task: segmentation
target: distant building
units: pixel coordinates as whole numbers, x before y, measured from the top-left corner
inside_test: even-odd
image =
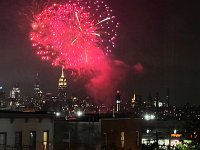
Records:
[[[43,94],[43,93],[40,88],[39,77],[38,73],[37,72],[36,77],[34,83],[34,88],[33,86],[34,94],[34,98],[38,100],[40,100]]]
[[[67,81],[64,75],[64,69],[62,66],[62,71],[60,79],[59,77],[58,86],[58,98],[60,104],[61,102],[61,105],[66,103],[67,95]]]
[[[19,84],[15,84],[10,92],[10,98],[17,99],[15,100],[20,100],[21,96],[21,92],[19,86]]]
[[[147,99],[147,100],[144,101],[144,106],[147,108],[151,108],[155,105],[154,104],[153,98],[150,92],[149,95]]]
[[[154,99],[154,105],[157,109],[159,106],[159,92],[156,92],[156,95]]]
[[[131,101],[131,107],[134,108],[136,104],[136,94],[134,93],[132,98]]]
[[[136,119],[126,118],[117,118],[113,119],[102,119],[101,122],[101,133],[103,137],[103,144],[102,144],[105,149],[114,149],[118,150],[118,149],[137,150],[141,150],[142,147],[141,142],[141,129],[142,131],[140,120]]]
[[[154,103],[155,108],[156,106],[160,108],[161,107],[165,107],[166,105],[166,103],[164,102],[158,101],[158,104],[155,100]]]
[[[60,103],[58,103],[58,97],[55,95],[51,93],[46,93],[44,96],[44,98],[42,102],[42,110],[45,111],[56,111],[60,110]]]
[[[168,87],[166,93],[166,98],[167,106],[170,107],[170,89]]]
[[[13,112],[7,112],[4,111],[0,112],[0,150],[16,149],[17,150],[25,149],[38,150],[53,150],[53,146],[54,126],[54,116],[49,114],[43,113],[35,113]]]
[[[173,120],[169,120],[165,121],[161,120],[142,120],[141,125],[143,130],[142,131],[142,144],[146,145],[148,147],[154,144],[157,148],[158,149],[167,149],[170,147],[176,146],[176,145],[185,140],[185,138],[182,133],[184,133],[184,123],[183,121]]]
[[[2,86],[0,86],[0,107],[6,106],[5,105],[5,92]]]
[[[121,98],[119,90],[117,90],[116,101],[116,112],[120,112],[121,106]]]

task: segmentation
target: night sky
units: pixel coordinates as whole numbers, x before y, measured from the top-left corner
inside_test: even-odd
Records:
[[[172,104],[183,104],[187,102],[198,105],[200,104],[200,67],[199,56],[200,40],[199,36],[200,32],[200,5],[198,1],[166,0],[108,0],[108,2],[113,9],[120,23],[120,29],[116,48],[112,50],[113,59],[124,63],[119,70],[121,71],[125,70],[126,74],[123,80],[116,87],[120,89],[122,98],[126,99],[131,97],[134,92],[139,95],[142,95],[144,99],[150,94],[154,97],[156,92],[160,92],[160,98],[164,98],[166,94],[166,89],[170,87],[170,99]],[[13,84],[19,82],[23,94],[31,94],[32,89],[35,76],[38,71],[43,92],[55,92],[57,88],[57,81],[60,76],[61,69],[53,67],[48,63],[41,60],[36,56],[29,40],[29,34],[30,28],[24,17],[19,13],[29,4],[24,0],[0,0],[0,83],[6,90],[7,94]],[[73,77],[66,71],[70,92],[82,96],[86,95],[83,83],[84,77]],[[112,74],[114,76],[120,74]],[[114,100],[115,95],[112,96]]]

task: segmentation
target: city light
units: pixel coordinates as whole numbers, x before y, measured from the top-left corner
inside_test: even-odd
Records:
[[[61,115],[61,113],[59,112],[57,112],[55,113],[56,117],[62,116]]]
[[[155,115],[151,114],[146,114],[144,117],[145,120],[154,120],[155,119]]]
[[[174,134],[177,134],[177,130],[175,128],[174,130]]]
[[[78,118],[79,117],[83,116],[83,112],[79,110],[78,110],[76,114],[77,114]]]
[[[149,128],[148,130],[147,128],[146,133],[149,134],[150,132]]]

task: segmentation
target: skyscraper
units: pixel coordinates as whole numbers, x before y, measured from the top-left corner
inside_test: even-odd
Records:
[[[132,99],[131,100],[131,104],[132,108],[134,108],[136,104],[136,94],[134,92]]]
[[[21,95],[20,96],[21,93],[19,88],[19,84],[15,84],[13,87],[13,88],[10,92],[10,98],[12,98],[18,100],[20,99]]]
[[[41,93],[39,81],[39,76],[37,72],[34,84],[34,97],[37,97],[35,98],[39,97],[42,92]]]
[[[0,86],[0,107],[4,105],[5,99],[5,92],[2,86]]]
[[[168,87],[166,93],[166,98],[167,106],[170,107],[170,89]]]
[[[121,108],[120,109],[121,105],[120,107],[121,103],[121,99],[119,90],[117,90],[116,101],[116,112],[119,112]]]
[[[37,72],[34,84],[34,94],[38,94],[38,93],[40,89],[39,80],[38,74]]]
[[[62,71],[60,79],[59,77],[58,86],[58,99],[61,103],[62,104],[66,103],[67,93],[67,81],[64,75],[64,69],[62,66]]]
[[[156,95],[154,99],[154,104],[157,109],[159,106],[159,92],[156,92]]]
[[[40,104],[42,102],[43,96],[43,92],[41,91],[39,79],[39,75],[37,72],[35,79],[33,89],[33,93],[34,103]]]

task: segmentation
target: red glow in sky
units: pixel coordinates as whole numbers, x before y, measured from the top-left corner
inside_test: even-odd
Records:
[[[110,52],[115,45],[116,33],[116,28],[118,27],[118,23],[116,23],[115,18],[112,14],[112,10],[102,1],[89,1],[85,2],[80,0],[75,1],[71,0],[66,4],[54,4],[50,6],[45,8],[42,12],[33,16],[34,20],[32,23],[32,30],[30,34],[30,39],[35,50],[42,60],[47,60],[51,62],[53,66],[63,66],[67,69],[76,69],[85,68],[92,69],[98,67],[100,67],[101,63],[105,59],[105,55]]]
[[[137,74],[143,74],[144,72],[144,66],[140,63],[138,63],[134,65],[133,68],[134,72]]]
[[[111,104],[116,101],[115,100],[116,91],[120,89],[120,83],[124,81],[126,77],[127,72],[129,68],[128,67],[125,63],[119,60],[110,61],[108,60],[103,62],[101,67],[99,68],[97,68],[98,74],[91,79],[85,86],[88,92],[91,96],[95,98],[95,102],[96,101],[106,104]]]

